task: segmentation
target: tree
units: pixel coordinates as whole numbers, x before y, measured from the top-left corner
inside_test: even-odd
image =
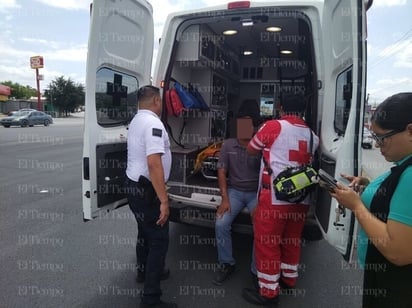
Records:
[[[30,97],[37,96],[37,90],[27,85],[25,86],[22,85],[17,83],[13,83],[12,81],[5,81],[0,83],[11,88],[11,97],[13,97],[16,99],[29,99]]]
[[[46,97],[47,101],[52,103],[54,107],[58,108],[60,115],[65,114],[66,117],[68,113],[75,111],[74,110],[84,104],[85,95],[84,92],[84,87],[81,83],[76,84],[69,78],[66,80],[62,75],[51,82],[48,86],[48,90],[46,90],[44,96]]]

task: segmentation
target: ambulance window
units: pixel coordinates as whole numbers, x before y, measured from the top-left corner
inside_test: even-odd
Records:
[[[277,88],[274,83],[263,83],[261,84],[260,95],[260,117],[264,119],[271,119],[274,115],[274,108],[275,88]]]
[[[273,97],[260,97],[260,116],[266,118],[271,118],[273,115],[274,104]]]
[[[105,127],[110,126],[114,126],[128,124],[136,112],[138,82],[135,77],[107,68],[103,68],[98,70],[96,78],[96,91],[95,95],[97,118],[98,124]]]
[[[352,93],[352,66],[338,75],[336,87],[335,110],[334,122],[335,130],[340,134],[344,134],[346,129],[347,124],[350,110]]]

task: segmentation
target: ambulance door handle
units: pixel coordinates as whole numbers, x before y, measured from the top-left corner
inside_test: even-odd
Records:
[[[333,160],[327,159],[326,157],[322,157],[321,159],[322,163],[324,163],[330,165],[335,165],[335,161]]]

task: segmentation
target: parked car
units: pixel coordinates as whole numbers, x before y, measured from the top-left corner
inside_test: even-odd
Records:
[[[10,116],[5,117],[1,119],[0,124],[7,128],[11,126],[19,126],[24,127],[28,126],[41,125],[47,126],[53,123],[53,120],[51,116],[40,111],[19,111],[14,114]]]
[[[11,111],[6,115],[9,116],[14,116],[18,113],[20,112],[18,111]]]
[[[373,145],[373,138],[372,140],[371,132],[365,127],[363,130],[362,147],[364,149],[371,149]]]
[[[37,109],[27,108],[23,108],[18,110],[19,112],[24,111],[39,111]]]

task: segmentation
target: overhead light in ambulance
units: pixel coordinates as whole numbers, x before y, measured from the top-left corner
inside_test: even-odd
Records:
[[[250,8],[250,1],[239,1],[235,2],[232,2],[228,3],[228,9],[235,9],[246,8]]]
[[[253,54],[253,51],[248,50],[244,50],[246,51],[243,51],[243,55],[248,56]]]
[[[278,32],[282,31],[282,28],[277,26],[269,26],[271,27],[267,27],[266,30],[266,31],[271,32]]]
[[[228,36],[237,34],[239,32],[236,30],[227,30],[223,31],[224,36],[225,35],[229,35]]]
[[[246,19],[242,20],[242,26],[247,27],[253,26],[254,25],[254,21],[251,19]]]
[[[293,53],[291,50],[281,50],[280,53],[285,55],[289,55]]]

